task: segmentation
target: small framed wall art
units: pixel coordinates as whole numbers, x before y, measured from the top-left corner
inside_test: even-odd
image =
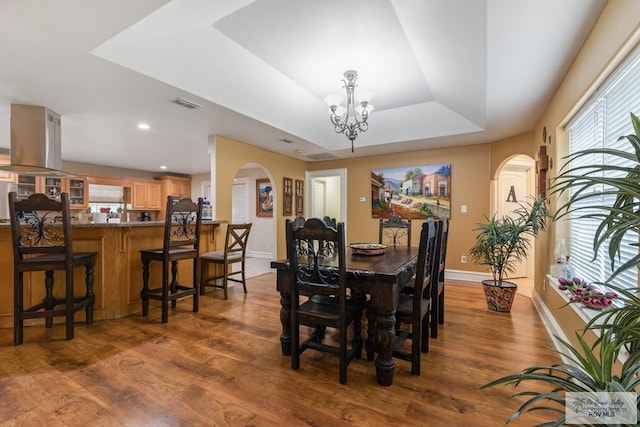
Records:
[[[262,179],[256,179],[256,216],[261,217],[273,217],[273,197],[272,186],[268,178],[264,178]]]
[[[293,213],[293,178],[283,177],[283,216],[291,216]]]
[[[304,180],[299,180],[295,179],[295,211],[296,215],[304,215]]]

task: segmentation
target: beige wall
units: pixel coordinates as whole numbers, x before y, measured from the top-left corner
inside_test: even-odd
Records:
[[[503,140],[498,141],[491,144],[491,154],[490,175],[491,179],[497,179],[500,170],[509,159],[519,154],[525,154],[532,158],[536,158],[534,139],[534,134],[531,132]]]
[[[286,218],[283,214],[282,201],[282,185],[284,176],[294,179],[304,179],[307,166],[305,162],[294,159],[218,135],[216,139],[216,169],[215,173],[216,185],[216,219],[231,219],[233,179],[241,167],[247,163],[256,163],[264,168],[273,185],[274,195],[274,212],[275,236],[284,236],[284,227]],[[276,252],[278,257],[284,257],[286,244],[283,238],[276,238],[277,248]],[[219,247],[221,239],[217,239]]]
[[[273,237],[275,232],[274,227],[274,217],[258,217],[256,214],[256,179],[268,178],[264,170],[260,168],[251,168],[249,169],[243,169],[237,172],[235,178],[246,178],[248,181],[248,191],[249,195],[248,206],[248,222],[253,223],[252,227],[247,245],[247,251],[249,256],[263,256],[271,258],[275,258],[275,243]]]
[[[466,255],[474,240],[476,224],[484,220],[484,215],[490,215],[490,185],[492,165],[499,164],[516,154],[532,154],[532,134],[525,134],[491,144],[480,144],[461,147],[435,149],[381,156],[364,157],[309,163],[299,161],[217,135],[216,167],[218,219],[229,219],[230,213],[232,179],[244,163],[257,162],[270,173],[278,199],[276,205],[277,212],[275,236],[277,243],[277,258],[285,257],[284,226],[285,219],[282,215],[282,177],[287,176],[296,179],[304,179],[305,170],[313,171],[342,168],[347,168],[347,241],[377,241],[378,219],[371,217],[370,184],[370,169],[445,163],[451,164],[452,196],[452,211],[447,264],[448,269],[481,272],[488,271],[471,263],[461,264],[460,255]],[[419,235],[416,231],[412,238],[417,245]],[[467,205],[467,213],[461,213],[461,205]],[[359,197],[367,197],[367,202],[360,202]],[[415,224],[413,230],[419,230],[419,224]]]
[[[308,165],[310,171],[340,168],[347,168],[347,218],[348,242],[361,241],[378,241],[378,219],[371,216],[371,173],[372,169],[447,163],[451,164],[451,225],[448,247],[447,268],[451,269],[485,271],[470,263],[460,264],[460,255],[467,255],[475,234],[472,230],[477,222],[481,221],[484,214],[489,214],[490,201],[489,170],[492,146],[485,144],[411,152],[390,155],[354,158],[312,163]],[[414,222],[412,239],[417,246],[419,235],[419,221]],[[460,213],[460,207],[467,204],[467,213]],[[366,202],[360,202],[359,197],[366,197]]]

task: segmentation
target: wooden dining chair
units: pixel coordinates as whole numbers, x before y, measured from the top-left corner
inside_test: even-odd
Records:
[[[84,309],[86,322],[89,326],[93,321],[93,311],[95,299],[93,291],[94,269],[97,252],[73,252],[72,245],[71,219],[68,193],[62,192],[59,201],[51,199],[44,194],[34,193],[24,200],[19,200],[15,191],[8,194],[12,235],[14,278],[14,345],[20,345],[23,341],[23,328],[25,319],[44,318],[46,327],[52,327],[54,317],[65,317],[66,339],[71,340],[74,335],[74,314],[78,311]],[[44,272],[45,296],[42,301],[25,309],[24,305],[25,293],[24,273]],[[75,267],[85,267],[85,288],[82,296],[77,296],[74,287],[74,271]],[[64,292],[62,297],[54,295],[54,271],[64,271]],[[31,274],[31,283],[34,283],[35,274]],[[37,293],[34,287],[28,294]]]
[[[444,325],[444,319],[445,285],[445,266],[449,226],[449,218],[441,219],[437,238],[438,246],[436,250],[436,262],[435,273],[433,276],[431,288],[432,314],[430,332],[432,338],[437,338],[438,334],[438,325]]]
[[[246,260],[246,253],[249,235],[252,227],[252,223],[244,224],[228,224],[226,234],[224,248],[223,250],[204,253],[200,257],[201,266],[200,291],[203,296],[205,293],[205,287],[210,287],[223,289],[224,295],[224,300],[228,299],[228,281],[241,283],[245,294],[247,293],[245,272]],[[220,270],[214,270],[213,274],[208,272],[209,265],[218,266]],[[233,271],[233,264],[240,265],[240,269]],[[236,278],[237,274],[241,276],[241,279]],[[221,283],[217,282],[221,279]]]
[[[359,298],[347,299],[346,256],[344,224],[338,222],[335,229],[319,218],[309,218],[302,224],[292,221],[287,222],[287,242],[290,267],[294,281],[291,297],[291,368],[297,370],[300,365],[300,356],[307,348],[333,354],[339,356],[339,382],[345,385],[347,378],[347,367],[354,358],[360,358],[363,346],[361,334],[361,317],[365,302]],[[329,342],[324,333],[324,328],[335,328],[338,333],[338,343]],[[306,338],[301,339],[301,326],[312,328]],[[353,324],[354,334],[349,347],[348,343],[348,327]],[[335,253],[327,253],[324,242],[331,242],[335,249]]]
[[[193,296],[193,312],[197,312],[199,308],[198,293],[198,261],[203,201],[201,197],[196,204],[189,198],[176,198],[168,195],[167,200],[163,244],[162,248],[144,250],[140,251],[143,268],[143,287],[141,291],[142,309],[143,316],[148,316],[149,303],[151,299],[161,301],[161,323],[168,323],[169,301],[174,309],[178,299]],[[192,264],[192,284],[180,284],[177,279],[178,269],[178,261],[190,260]],[[150,272],[150,265],[151,261],[160,262],[162,274],[158,285],[153,287],[149,286]],[[171,271],[171,279],[168,275]]]
[[[404,220],[398,215],[394,213],[389,219],[385,220],[381,218],[379,221],[379,243],[388,245],[394,247],[411,247],[411,219]]]
[[[433,218],[429,218],[422,224],[414,288],[414,292],[410,294],[400,293],[396,315],[396,339],[393,346],[392,355],[397,358],[411,362],[411,373],[419,377],[421,369],[421,353],[429,351],[429,327],[431,308],[430,289],[432,276],[435,272],[436,231],[436,225]],[[411,340],[411,350],[407,351],[404,346],[407,339]]]

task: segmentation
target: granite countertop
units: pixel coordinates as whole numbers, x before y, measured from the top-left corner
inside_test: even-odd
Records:
[[[92,228],[101,227],[113,227],[117,228],[136,227],[161,226],[164,226],[164,221],[129,221],[131,222],[109,223],[79,222],[73,222],[72,227]],[[203,220],[201,225],[214,224],[221,224],[228,223],[228,220]],[[0,222],[0,228],[6,227],[10,227],[10,223],[8,220],[5,222]]]

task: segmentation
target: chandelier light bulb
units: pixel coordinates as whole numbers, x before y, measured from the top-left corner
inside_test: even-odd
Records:
[[[337,106],[342,104],[343,102],[343,97],[337,94],[331,94],[324,98],[324,102],[329,106]]]

